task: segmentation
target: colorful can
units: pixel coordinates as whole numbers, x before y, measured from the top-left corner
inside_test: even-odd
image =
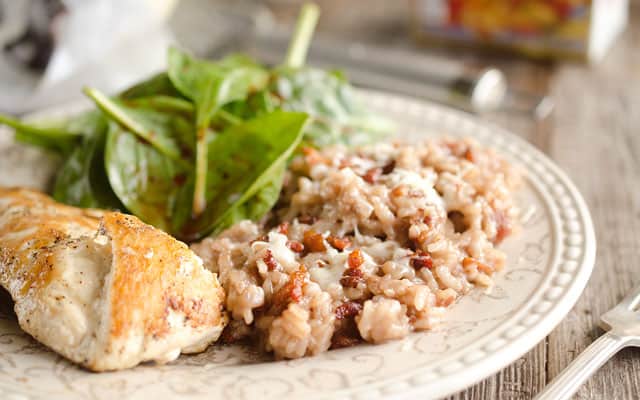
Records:
[[[569,57],[593,61],[601,58],[617,36],[626,26],[628,14],[628,0],[413,0],[414,30],[421,41],[472,46],[480,45],[486,48],[495,48],[515,51],[534,57],[542,58]]]

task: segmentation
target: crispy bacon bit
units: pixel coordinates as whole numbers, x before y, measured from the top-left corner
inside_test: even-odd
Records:
[[[494,272],[494,268],[487,264],[483,263],[480,261],[470,257],[465,257],[462,262],[463,268],[467,268],[473,264],[475,264],[478,270],[478,271],[482,272],[486,274],[491,274]]]
[[[301,150],[305,156],[306,160],[309,165],[314,165],[319,163],[323,163],[328,164],[328,163],[325,157],[319,152],[315,149],[311,147],[305,147]]]
[[[271,250],[267,249],[263,258],[263,260],[267,267],[269,271],[273,271],[277,268],[278,264],[271,251]]]
[[[335,330],[331,340],[331,347],[332,349],[352,346],[363,341],[355,321],[355,317],[362,309],[362,304],[352,301],[346,301],[336,308],[335,313],[336,319]]]
[[[318,233],[313,230],[308,230],[304,232],[303,239],[303,243],[305,248],[312,252],[321,252],[326,251],[326,247],[325,247],[322,235]]]
[[[475,160],[475,158],[474,153],[470,147],[465,151],[464,156],[464,158],[469,161],[472,162],[476,161]]]
[[[494,271],[494,269],[490,266],[487,264],[481,262],[477,262],[477,266],[478,270],[486,274],[492,274]]]
[[[382,167],[382,174],[387,175],[385,174],[389,174],[393,172],[396,166],[396,161],[392,159],[386,164]]]
[[[349,318],[341,320],[337,320],[336,328],[331,340],[331,349],[349,347],[361,343],[363,340],[360,334],[354,318]]]
[[[288,241],[287,243],[287,247],[293,251],[297,253],[300,253],[304,251],[304,245],[301,243],[297,241]]]
[[[361,311],[363,307],[360,303],[352,301],[346,301],[336,308],[335,313],[337,320],[342,320],[348,318],[353,318]]]
[[[444,299],[438,299],[436,302],[436,306],[441,307],[447,307],[452,304],[455,299],[453,296],[451,296]]]
[[[495,213],[495,217],[497,228],[496,236],[493,241],[496,245],[501,243],[505,238],[511,234],[511,230],[509,222],[507,218],[502,211],[496,209]]]
[[[298,217],[298,221],[301,223],[311,225],[317,221],[317,217],[305,214]]]
[[[497,233],[494,242],[496,244],[500,244],[505,238],[511,234],[511,230],[508,226],[504,225],[499,225],[497,229]]]
[[[317,152],[314,148],[306,146],[302,148],[302,151],[305,156],[309,156],[309,155],[317,153]]]
[[[436,297],[436,306],[441,307],[446,307],[450,305],[454,302],[456,298],[455,294],[451,293],[447,293],[446,289],[445,291],[441,291]]]
[[[282,234],[287,235],[289,231],[289,226],[290,226],[289,222],[285,221],[278,225],[277,229],[278,233]]]
[[[246,327],[246,325],[243,326],[239,324],[237,326],[231,323],[225,327],[220,337],[219,342],[225,344],[232,344],[237,343],[242,340],[247,338],[248,334]]]
[[[430,215],[426,215],[423,219],[423,223],[429,226],[431,225],[432,219]]]
[[[273,295],[271,305],[268,312],[269,315],[279,315],[285,310],[290,302],[299,302],[303,295],[303,289],[307,275],[307,271],[304,265],[300,265],[299,269],[289,274],[289,281]]]
[[[350,240],[346,238],[341,238],[333,236],[329,236],[326,240],[331,246],[340,251],[342,251],[346,248],[350,246],[351,244]]]
[[[449,149],[451,154],[458,157],[462,155],[467,148],[466,144],[459,142],[455,141],[453,142],[449,142],[445,143],[445,146]]]
[[[455,210],[448,212],[447,216],[453,225],[455,233],[463,233],[468,229],[468,225],[465,219],[465,215],[462,212]]]
[[[342,277],[340,280],[341,285],[344,287],[356,288],[360,282],[364,282],[364,275],[361,269],[357,268],[347,268],[344,272]]]
[[[398,197],[403,196],[406,194],[407,190],[406,186],[402,185],[398,185],[392,189],[391,194],[394,197]]]
[[[350,269],[359,269],[362,264],[364,263],[364,259],[359,249],[355,249],[349,254],[348,259],[348,265]]]
[[[290,283],[289,281],[290,289],[290,295],[291,299],[295,302],[299,302],[301,300],[303,293],[302,289],[303,289],[304,282],[306,275],[306,268],[301,265],[300,269],[294,272],[290,277]]]
[[[352,335],[339,331],[334,334],[331,341],[331,349],[335,349],[354,346],[362,342],[362,339],[357,334]],[[355,329],[356,334],[358,329]]]
[[[414,269],[419,270],[424,268],[433,269],[433,261],[430,255],[426,253],[420,252],[418,254],[410,259],[410,264]]]
[[[371,184],[375,183],[380,176],[382,172],[381,168],[377,167],[375,167],[366,171],[366,172],[362,177],[364,181]]]

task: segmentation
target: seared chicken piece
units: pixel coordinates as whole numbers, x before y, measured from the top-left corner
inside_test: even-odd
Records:
[[[203,268],[201,260],[185,245],[161,231],[143,223],[135,217],[119,213],[75,208],[57,203],[41,193],[24,189],[0,189],[0,283],[12,296],[20,326],[37,340],[69,359],[95,371],[115,370],[132,367],[143,361],[169,362],[182,353],[200,352],[218,338],[228,321],[223,309],[224,293],[215,275]]]

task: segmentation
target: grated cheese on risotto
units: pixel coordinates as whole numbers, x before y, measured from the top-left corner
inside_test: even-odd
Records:
[[[491,150],[483,148],[471,140],[440,139],[409,144],[387,143],[351,150],[338,147],[319,150],[308,149],[292,161],[278,205],[264,223],[240,222],[215,238],[208,238],[192,247],[210,270],[217,273],[227,294],[226,307],[233,319],[222,337],[230,342],[248,338],[279,358],[298,358],[365,341],[375,343],[403,338],[411,332],[430,329],[437,324],[446,308],[475,286],[490,287],[492,274],[504,266],[506,255],[495,247],[513,231],[517,213],[512,194],[519,182],[519,173]]]

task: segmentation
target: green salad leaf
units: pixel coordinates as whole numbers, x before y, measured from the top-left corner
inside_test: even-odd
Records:
[[[126,209],[144,221],[168,232],[174,232],[172,221],[172,215],[178,205],[176,201],[182,185],[188,180],[192,170],[191,166],[179,163],[162,153],[155,147],[141,140],[138,136],[112,121],[109,126],[106,142],[104,165],[111,187]]]
[[[129,107],[119,100],[109,98],[95,89],[87,88],[85,92],[108,117],[120,124],[129,131],[135,134],[141,139],[149,143],[163,154],[179,163],[184,163],[193,149],[192,140],[189,140],[188,134],[184,134],[185,130],[189,130],[189,125],[184,119],[170,113],[159,111],[153,108]],[[187,147],[181,146],[181,142],[191,145]]]
[[[173,97],[160,94],[158,95],[153,95],[135,98],[133,99],[122,99],[122,103],[123,105],[131,108],[144,109],[150,108],[161,111],[172,113],[182,114],[185,116],[192,117],[194,111],[193,104],[187,100],[177,97]]]
[[[108,130],[104,160],[104,168],[110,184],[117,197],[128,210],[146,222],[159,227],[170,232],[174,232],[173,217],[181,189],[193,174],[193,156],[195,144],[192,125],[189,118],[180,112],[170,112],[164,108],[166,97],[156,96],[152,98],[140,98],[143,104],[125,104],[130,101],[109,98],[94,90],[89,89],[85,92],[95,101],[99,108],[110,121]],[[174,106],[181,101],[190,104],[184,100],[175,99],[169,102]],[[180,111],[184,111],[185,105],[180,105]],[[191,208],[189,204],[180,206]],[[155,97],[162,99],[159,103]]]
[[[272,71],[269,87],[260,92],[253,94],[245,101],[231,103],[224,109],[241,118],[252,118],[277,109],[306,113],[312,118],[305,131],[304,142],[309,145],[323,147],[334,144],[343,144],[349,146],[356,146],[375,142],[389,135],[393,130],[393,126],[388,119],[379,116],[366,109],[359,100],[352,86],[339,74],[311,68],[297,68],[281,67]]]
[[[153,76],[148,79],[134,85],[120,93],[119,97],[122,99],[132,99],[151,96],[162,95],[170,97],[182,97],[180,93],[173,85],[167,73],[168,72],[162,72]]]
[[[14,129],[15,133],[15,139],[20,142],[41,148],[66,156],[73,152],[74,148],[77,143],[82,132],[70,130],[69,125],[70,120],[39,121],[29,122],[20,121],[11,117],[0,114],[0,124],[4,124]]]
[[[209,177],[206,190],[206,201],[208,206],[202,214],[185,226],[181,236],[191,239],[199,237],[212,231],[219,231],[243,219],[259,219],[276,203],[282,184],[282,180],[287,160],[301,140],[308,118],[306,114],[280,111],[274,111],[230,128],[212,137],[207,145],[211,156],[208,167]]]
[[[83,133],[81,144],[75,148],[57,173],[52,196],[58,201],[71,205],[81,207],[115,209],[123,207],[111,189],[103,165],[105,140],[108,123],[101,113],[95,111],[82,115],[74,120],[72,129],[81,129]]]
[[[389,121],[370,112],[361,104],[351,85],[346,82],[341,75],[313,68],[293,68],[283,67],[275,70],[273,82],[269,89],[273,98],[278,99],[278,107],[291,111],[304,112],[310,115],[312,122],[305,131],[305,140],[316,146],[321,147],[333,144],[344,144],[348,146],[355,146],[375,142],[388,135],[393,128]]]
[[[258,191],[244,202],[240,203],[236,206],[231,208],[215,227],[211,234],[216,234],[242,220],[249,220],[258,221],[273,208],[279,198],[286,169],[286,163],[278,163],[271,172],[270,177]]]
[[[208,154],[207,137],[210,131],[209,127],[211,120],[221,107],[228,103],[246,98],[250,92],[260,90],[267,84],[268,72],[245,57],[230,57],[215,63],[198,60],[175,48],[170,48],[169,53],[168,74],[171,81],[181,94],[192,100],[195,106],[195,126],[196,148],[194,194],[192,212],[196,216],[202,213],[206,207],[207,164]]]
[[[312,122],[306,127],[304,142],[308,145],[322,147],[333,144],[341,144],[353,146],[374,142],[389,134],[393,128],[388,120],[370,112],[362,105],[352,87],[346,80],[343,74],[337,71],[327,71],[311,68],[304,65],[312,34],[318,18],[318,7],[312,4],[306,4],[302,10],[285,59],[282,65],[270,71],[269,86],[262,91],[253,93],[245,100],[231,103],[225,109],[242,118],[251,118],[278,109],[308,113]]]

